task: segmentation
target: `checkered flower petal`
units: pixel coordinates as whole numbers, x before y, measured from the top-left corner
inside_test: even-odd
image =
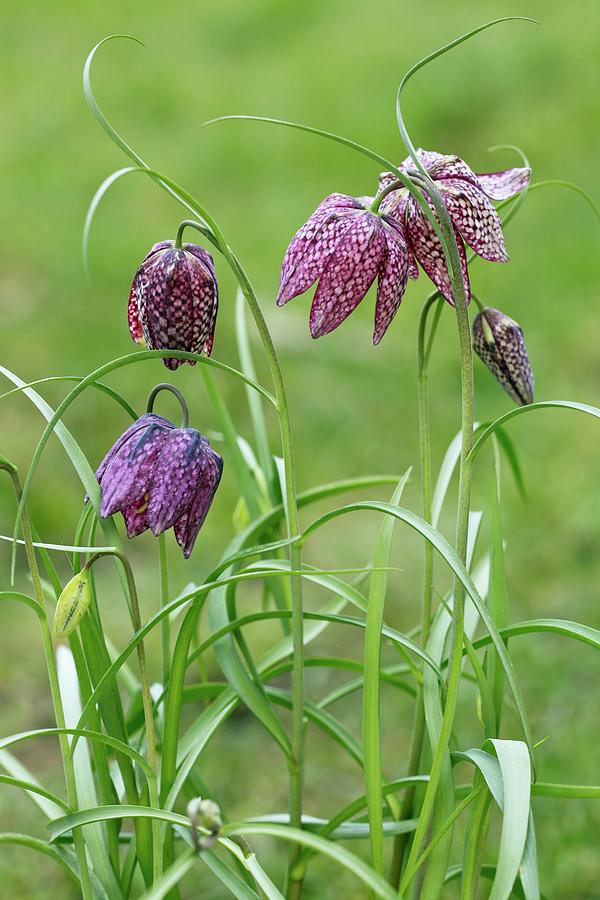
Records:
[[[531,176],[531,169],[527,167],[513,168],[493,173],[478,173],[476,177],[480,186],[490,199],[497,201],[508,199],[516,195],[526,188],[529,183]]]
[[[186,428],[173,430],[164,443],[154,469],[149,491],[148,520],[152,532],[157,535],[171,527],[188,508],[197,488],[203,449],[203,437],[197,430]]]
[[[175,524],[174,531],[177,542],[182,549],[185,558],[189,557],[193,549],[196,538],[205,520],[213,500],[221,478],[223,467],[223,461],[220,456],[211,449],[208,442],[204,440],[202,451],[199,457],[200,467],[196,492],[187,510]]]
[[[522,330],[514,320],[497,309],[487,308],[478,314],[473,323],[473,345],[477,354],[507,392],[517,404],[524,405],[534,402],[534,379]]]
[[[160,416],[153,413],[146,413],[132,423],[129,427],[120,437],[106,455],[102,461],[96,472],[96,478],[100,482],[108,466],[115,456],[125,444],[130,442],[135,438],[140,436],[141,432],[153,424],[168,428],[174,428],[174,425],[168,420]]]
[[[377,345],[381,340],[400,306],[406,287],[409,269],[409,254],[405,238],[401,229],[392,222],[385,225],[384,230],[386,241],[386,252],[380,269],[375,312],[375,325],[372,344]]]
[[[349,226],[328,258],[312,303],[310,315],[310,331],[313,338],[320,337],[334,330],[348,317],[365,295],[378,274],[385,253],[386,243],[380,218],[375,214],[366,211],[354,216]]]
[[[438,183],[444,201],[453,222],[465,241],[480,257],[493,262],[507,262],[508,258],[504,241],[501,222],[495,209],[490,201],[479,187],[463,179],[455,178],[446,178]]]
[[[293,298],[305,292],[320,276],[328,258],[335,249],[337,242],[350,225],[349,213],[362,207],[357,199],[341,194],[332,194],[325,199],[292,239],[286,253],[282,264],[277,305],[282,306]]]
[[[407,230],[411,247],[418,261],[427,275],[450,304],[454,305],[453,292],[442,246],[429,220],[420,206],[411,198],[408,209]],[[470,283],[463,241],[455,228],[456,236],[467,300],[468,303],[470,299]]]
[[[218,287],[212,256],[202,248],[189,244],[180,249],[175,248],[173,241],[165,241],[154,246],[137,271],[130,296],[128,316],[132,338],[138,340],[140,323],[144,341],[149,349],[173,349],[199,353],[211,349],[218,307]],[[163,361],[167,368],[174,369],[183,364],[184,360],[165,357]],[[135,304],[138,314],[136,319]]]
[[[141,507],[148,492],[156,463],[163,445],[171,430],[153,422],[141,431],[132,435],[112,457],[99,481],[101,489],[101,503],[100,514],[104,518],[130,506]]]
[[[108,453],[98,470],[97,475],[101,490],[101,516],[106,517],[120,511],[123,515],[128,536],[133,537],[150,528],[156,536],[174,525],[177,538],[187,559],[210,506],[220,479],[223,464],[220,456],[211,449],[207,440],[197,430],[186,428],[177,429],[171,422],[151,413],[143,416],[122,435]],[[218,468],[218,478],[213,477]]]
[[[136,289],[136,283],[134,278],[130,291],[130,295],[128,305],[128,324],[131,337],[133,341],[144,346],[144,340],[142,327],[139,315],[138,304]]]

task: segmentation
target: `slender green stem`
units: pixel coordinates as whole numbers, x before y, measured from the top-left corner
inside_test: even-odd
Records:
[[[417,352],[420,458],[421,469],[423,516],[426,521],[431,523],[432,485],[428,380],[427,361],[428,357],[426,340],[428,315],[434,303],[440,299],[437,292],[429,297],[422,310],[419,323]],[[416,702],[414,710],[408,766],[406,776],[411,777],[418,773],[422,754],[425,731],[425,715],[422,685],[418,683]],[[430,630],[433,592],[433,546],[426,540],[424,552],[423,594],[421,612],[421,642],[424,650],[427,644]],[[400,834],[395,838],[390,878],[392,885],[398,888],[402,870],[402,863],[408,839],[408,834]],[[400,814],[400,820],[411,818],[415,794],[415,786],[410,786],[403,797]]]
[[[154,402],[158,394],[162,391],[166,391],[171,393],[176,397],[180,404],[182,412],[182,423],[180,427],[184,429],[188,427],[189,421],[189,410],[185,399],[181,391],[173,385],[163,382],[155,386],[150,393],[148,398],[146,412],[153,413]]]
[[[35,552],[31,527],[26,504],[21,512],[21,530],[36,599],[45,614],[39,616],[42,639],[51,695],[57,728],[66,730],[66,723],[54,650],[49,623],[45,599]],[[61,733],[58,738],[63,763],[68,805],[73,810],[78,810],[78,803],[74,764],[70,753],[69,738],[66,733]],[[82,831],[76,827],[73,831],[73,840],[78,864],[81,889],[84,900],[92,900],[93,893]],[[0,458],[0,469],[4,469],[11,477],[18,503],[21,499],[22,491],[17,469],[6,460]]]
[[[296,495],[296,481],[291,428],[285,385],[276,351],[256,294],[248,276],[213,220],[211,226],[217,245],[233,272],[251,312],[267,359],[275,391],[284,465],[284,485],[282,485],[289,538],[300,535],[300,528]],[[291,826],[301,828],[302,806],[304,740],[303,710],[304,706],[304,681],[303,610],[301,576],[294,574],[291,579],[293,661],[292,678],[292,728],[291,741],[292,755],[289,767],[290,785],[289,809]],[[301,548],[295,541],[290,547],[290,564],[292,572],[298,572],[301,567]],[[291,900],[297,900],[301,893],[302,880],[290,880],[288,896]],[[193,222],[186,222],[192,227],[196,227],[205,234],[207,230]]]
[[[369,209],[372,213],[377,213],[383,200],[391,193],[400,189],[404,188],[404,183],[397,179],[396,178],[376,195]]]
[[[455,549],[461,561],[465,562],[466,557],[471,487],[472,466],[468,456],[473,444],[473,424],[474,418],[472,353],[466,293],[456,238],[446,206],[435,184],[427,176],[423,181],[423,187],[430,197],[439,220],[444,239],[443,245],[451,280],[456,311],[461,365],[461,449],[458,504],[456,526]],[[455,716],[461,677],[464,624],[464,589],[459,581],[455,578],[446,700],[439,739],[433,757],[429,783],[425,792],[421,813],[407,864],[407,872],[412,870],[421,851],[422,845],[427,833],[437,791],[442,773]],[[400,894],[408,885],[401,882]]]
[[[165,616],[162,622],[161,630],[162,654],[162,679],[163,687],[167,685],[169,681],[170,671],[171,649],[171,633],[170,616]],[[159,554],[160,585],[161,601],[161,607],[166,606],[169,601],[168,562],[167,557],[165,536],[163,532],[158,538]]]
[[[136,646],[138,660],[146,736],[147,755],[148,763],[156,777],[158,771],[153,706],[144,643],[141,639]],[[134,633],[140,630],[142,626],[137,590],[132,569],[127,557],[117,548],[111,548],[92,555],[86,564],[88,569],[97,561],[106,556],[112,556],[119,560],[124,570],[130,602],[130,617]],[[153,844],[153,876],[154,882],[159,878],[162,870],[162,855],[160,851],[160,822],[153,820],[152,824]]]

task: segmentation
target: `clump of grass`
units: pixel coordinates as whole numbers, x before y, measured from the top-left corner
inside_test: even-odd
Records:
[[[132,335],[148,347],[104,365],[76,383],[55,410],[17,374],[0,370],[48,421],[22,486],[16,465],[0,458],[17,498],[12,576],[19,541],[24,546],[33,594],[6,588],[1,597],[28,606],[38,620],[57,726],[3,737],[1,782],[29,793],[48,822],[48,840],[4,832],[0,838],[46,855],[62,866],[85,898],[178,897],[183,878],[199,863],[235,898],[300,898],[316,854],[347,871],[377,897],[441,897],[447,883],[460,878],[463,898],[478,897],[487,878],[492,898],[540,898],[532,797],[600,797],[599,785],[547,784],[537,778],[536,743],[508,646],[512,637],[552,632],[600,649],[600,631],[572,622],[548,618],[512,623],[505,572],[500,473],[505,462],[523,490],[520,459],[505,427],[513,417],[541,409],[569,409],[600,417],[600,409],[570,401],[532,401],[533,380],[522,331],[507,315],[482,307],[476,338],[479,355],[515,400],[524,403],[489,424],[475,423],[468,277],[462,237],[454,219],[479,181],[460,188],[415,149],[402,119],[401,100],[405,86],[420,68],[497,21],[471,31],[417,63],[400,83],[397,122],[411,161],[399,167],[355,141],[292,122],[244,117],[319,134],[368,157],[390,172],[376,198],[335,200],[336,214],[320,208],[311,222],[316,232],[340,221],[337,249],[368,226],[379,241],[376,267],[360,296],[348,294],[351,278],[336,282],[335,255],[320,270],[311,323],[315,337],[341,324],[340,296],[354,308],[377,275],[383,296],[388,259],[413,250],[437,287],[423,308],[416,342],[422,507],[418,514],[400,504],[411,472],[346,479],[298,492],[290,416],[280,362],[252,283],[215,219],[195,197],[143,160],[116,132],[95,101],[90,76],[95,47],[84,68],[85,98],[102,127],[133,163],[107,177],[92,200],[84,231],[85,257],[93,216],[105,192],[127,174],[143,174],[186,209],[186,218],[163,257],[180,262],[186,252],[210,295],[210,315],[198,349],[167,341],[147,322],[155,303],[170,337],[177,329],[167,275],[151,262],[136,275]],[[219,421],[228,475],[236,481],[240,497],[234,518],[237,528],[212,573],[186,588],[170,584],[164,534],[158,536],[160,575],[154,613],[143,622],[138,602],[135,569],[114,520],[101,512],[105,485],[64,423],[66,412],[92,387],[103,391],[136,423],[139,418],[127,399],[103,380],[133,364],[166,361],[173,370],[183,361],[195,363]],[[201,777],[205,746],[240,705],[265,727],[265,748],[257,772],[276,754],[285,760],[289,776],[288,809],[256,808],[243,822],[230,821],[220,797]],[[27,498],[44,449],[52,434],[58,437],[87,494],[72,547],[39,541],[30,521]],[[455,309],[461,370],[461,429],[446,453],[436,480],[432,470],[429,420],[434,408],[426,375],[446,297]],[[304,810],[306,728],[320,729],[360,766],[365,789],[332,816]],[[395,524],[408,525],[424,542],[422,618],[408,634],[389,627],[385,617]],[[194,451],[178,460],[178,475],[171,457],[152,457],[152,484],[141,497],[125,492],[119,509],[143,516],[156,495],[168,506],[187,479],[185,466],[209,457],[204,437],[189,427],[186,413],[181,430],[162,419],[160,438],[190,441]],[[236,309],[239,369],[210,357],[217,304],[217,284],[210,253],[181,244],[184,228],[197,231],[234,275],[239,287]],[[315,567],[306,560],[323,527],[352,528],[356,513],[375,513],[381,522],[377,539],[354,568]],[[311,643],[328,629],[364,635],[364,658],[319,657],[319,666],[334,673],[351,671],[350,680],[315,703],[305,697],[304,683]],[[413,728],[403,776],[389,781],[390,763],[382,752],[380,696],[383,681],[414,697]],[[104,636],[95,567],[106,556],[115,565],[131,624],[131,635],[114,651]],[[64,798],[42,786],[7,749],[49,734],[58,738],[64,771]],[[215,376],[234,379],[246,389],[252,436],[239,435]],[[253,851],[254,837],[266,836],[291,845],[285,876],[279,885]],[[466,686],[477,688],[477,747],[465,746],[456,727],[456,709]],[[329,708],[336,698],[361,693],[362,740],[357,740]],[[471,480],[490,449],[490,502],[483,514],[471,510]],[[377,342],[398,308],[410,267],[393,272],[394,302],[378,298]],[[144,427],[146,459],[141,442],[120,457],[111,482],[148,464],[151,444]],[[246,638],[247,625],[278,623],[282,632],[259,658]],[[459,474],[455,534],[451,542],[438,527],[454,474]],[[257,380],[247,328],[249,311],[272,379],[268,387]],[[150,683],[145,640],[158,629],[161,636],[161,684]],[[158,533],[195,514],[191,493],[180,506],[155,518]],[[246,582],[263,586],[262,608],[241,614],[237,594]],[[505,227],[524,201],[527,179],[503,202]],[[334,506],[337,497],[387,487],[390,501],[365,499]],[[306,233],[300,231],[285,260],[301,268]],[[451,865],[452,839],[460,823],[464,840],[460,865]],[[384,642],[398,649],[403,663],[386,668],[381,661]],[[315,611],[305,601],[305,590],[315,583],[327,597]],[[212,682],[203,663],[213,650],[223,677]],[[461,762],[473,768],[471,783],[457,784],[454,767]],[[443,568],[454,580],[447,595],[438,594],[437,575]],[[418,231],[410,230],[410,214],[419,219],[427,253],[419,257]],[[411,204],[408,221],[392,222],[397,202]],[[277,419],[280,443],[273,448],[268,436],[268,417]],[[504,724],[506,703],[511,704],[518,732]],[[363,853],[346,849],[350,838],[369,842]],[[489,837],[491,818],[500,820],[497,847]],[[481,518],[488,519],[488,546],[481,548]],[[289,690],[272,685],[274,678],[290,673]],[[310,507],[329,500],[333,508],[316,515]],[[484,255],[481,233],[471,235],[477,253]],[[201,640],[198,625],[207,618],[210,635]],[[59,573],[66,559],[72,572],[66,581]],[[426,255],[439,245],[435,266]],[[290,709],[289,728],[279,709]],[[200,527],[208,509],[196,512]]]

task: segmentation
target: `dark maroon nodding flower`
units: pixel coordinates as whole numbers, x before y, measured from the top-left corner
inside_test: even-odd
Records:
[[[473,345],[477,354],[507,392],[518,404],[524,405],[534,402],[534,379],[522,330],[514,320],[497,309],[486,308],[477,315],[473,323]]]
[[[471,297],[464,241],[482,258],[496,262],[508,262],[500,218],[490,200],[497,201],[513,197],[527,186],[531,175],[530,168],[513,168],[494,173],[475,174],[466,163],[457,157],[419,149],[416,154],[441,193],[455,230],[468,301]],[[382,212],[395,219],[406,229],[411,249],[424,270],[447,300],[453,304],[453,294],[442,246],[423,209],[406,188],[390,193],[383,201],[381,207]],[[393,182],[396,176],[391,173],[382,173],[379,184],[380,190]],[[414,170],[414,163],[410,157],[399,166],[404,171]]]
[[[144,343],[150,349],[171,349],[211,355],[218,305],[218,287],[212,255],[199,246],[188,243],[177,249],[172,241],[164,241],[154,245],[136,272],[131,289],[128,308],[128,320],[131,338],[138,343]],[[195,366],[195,361],[167,358],[162,361],[168,369],[175,369],[186,361]]]
[[[340,194],[333,194],[326,198],[296,234],[289,245],[282,264],[280,286],[276,304],[280,306],[306,291],[318,280],[310,314],[310,331],[313,338],[323,336],[338,327],[357,306],[378,277],[373,344],[379,343],[399,307],[406,285],[411,261],[403,229],[393,219],[374,213],[367,208],[372,198],[355,198]]]
[[[190,556],[197,536],[209,510],[221,478],[223,462],[220,456],[212,450],[206,438],[195,429],[175,427],[170,421],[153,413],[147,413],[139,419],[117,440],[100,465],[96,474],[101,490],[101,503],[100,514],[104,518],[120,511],[124,518],[128,537],[134,537],[150,528],[155,536],[172,527],[185,558]]]

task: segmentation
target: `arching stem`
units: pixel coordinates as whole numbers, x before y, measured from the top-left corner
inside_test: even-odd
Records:
[[[222,234],[213,221],[212,228],[214,242],[227,261],[239,285],[255,323],[270,370],[275,392],[284,466],[284,484],[282,486],[289,538],[300,535],[300,528],[296,495],[296,479],[290,418],[284,382],[276,351],[256,294],[248,276]],[[291,826],[300,828],[302,819],[303,762],[304,756],[304,663],[303,606],[301,576],[295,573],[291,578],[292,621],[291,626],[293,647],[292,696],[291,760],[289,764],[290,793],[289,808]],[[288,893],[289,900],[297,900],[301,893],[302,885],[302,872],[295,870],[292,862]],[[290,545],[290,569],[297,573],[301,568],[301,550],[297,541]],[[198,223],[187,221],[181,225],[193,227],[207,235],[207,229]],[[301,851],[294,851],[295,860]]]
[[[66,730],[66,722],[54,650],[47,612],[46,602],[34,547],[31,527],[26,504],[21,512],[21,528],[27,559],[36,599],[44,613],[39,619],[51,695],[57,728]],[[74,765],[70,750],[68,734],[59,734],[58,738],[63,764],[68,805],[73,810],[78,810],[78,800]],[[80,886],[84,900],[93,900],[93,893],[84,842],[81,828],[73,828],[73,840],[79,871]],[[7,460],[0,457],[0,470],[6,471],[11,478],[17,500],[21,502],[22,488],[16,467]]]
[[[136,646],[140,676],[140,680],[146,737],[146,752],[149,766],[157,776],[158,771],[153,706],[144,643],[141,639]],[[142,626],[141,616],[135,580],[131,566],[126,556],[115,547],[92,554],[84,567],[89,570],[94,563],[106,556],[112,556],[119,560],[124,569],[130,603],[129,607],[131,622],[134,633],[138,632]],[[160,844],[160,821],[152,819],[153,848],[153,875],[154,883],[160,877],[162,866],[162,856]]]

